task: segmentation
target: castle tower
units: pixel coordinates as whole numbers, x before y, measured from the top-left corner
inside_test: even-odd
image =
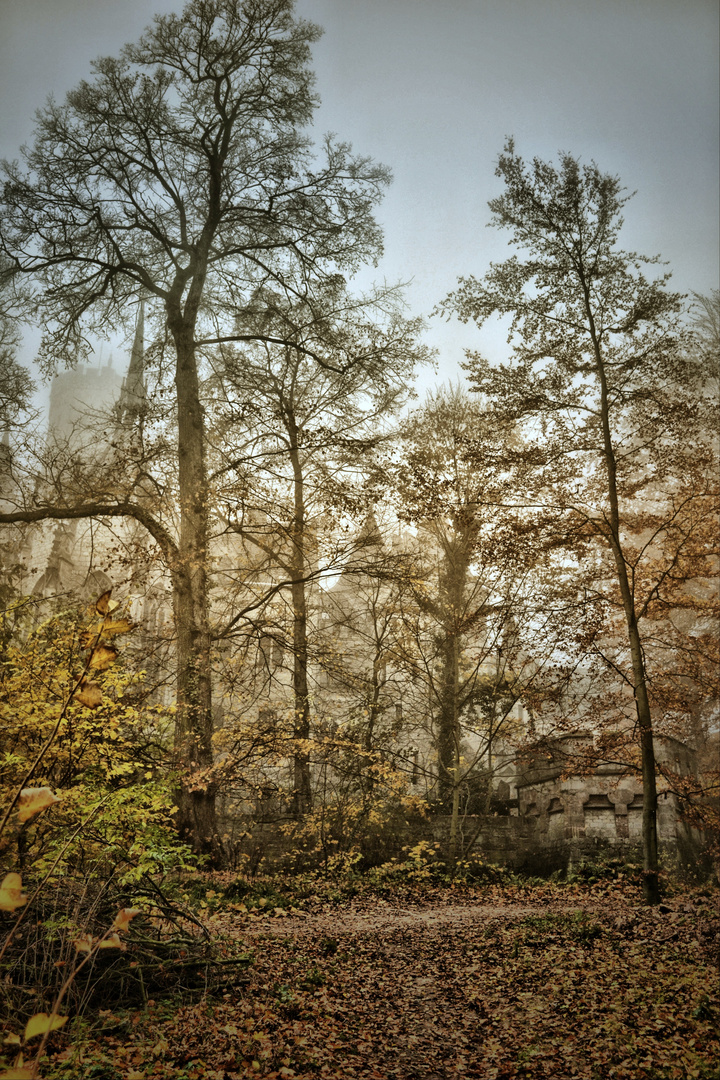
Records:
[[[98,421],[112,409],[121,392],[121,374],[113,369],[111,364],[95,367],[83,365],[57,373],[51,386],[48,426],[48,439],[59,447],[78,448],[84,445],[92,446],[97,444],[97,437],[89,434],[94,421]]]
[[[48,442],[56,445],[59,456],[76,456],[87,464],[91,460],[101,462],[106,457],[114,425],[116,436],[120,429],[135,430],[145,405],[144,366],[144,311],[141,303],[129,365],[125,378],[109,364],[93,367],[83,365],[61,372],[54,378],[51,389],[48,429]],[[106,575],[92,565],[92,548],[86,550],[85,530],[78,521],[59,521],[41,543],[47,553],[44,570],[33,589],[35,596],[46,596],[76,590],[104,591],[109,582]],[[116,423],[108,425],[108,413]]]

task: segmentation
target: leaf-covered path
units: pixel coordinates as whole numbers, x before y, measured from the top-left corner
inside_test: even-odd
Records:
[[[667,1075],[692,1076],[698,1053],[704,1058],[714,1040],[707,1030],[699,1040],[693,1011],[710,1012],[708,975],[702,958],[716,928],[698,926],[696,910],[637,911],[620,900],[555,901],[495,903],[449,899],[413,905],[364,900],[336,912],[274,922],[270,934],[255,922],[247,935],[267,958],[272,955],[292,994],[301,969],[310,964],[295,1004],[300,1021],[315,970],[329,980],[310,994],[315,1023],[307,1025],[307,1065],[329,1056],[337,1075],[437,1080],[456,1076],[499,1077],[643,1076],[673,1063]]]
[[[212,917],[216,931],[242,939],[254,957],[241,983],[225,987],[219,997],[160,1014],[160,1005],[137,1017],[129,1038],[106,1040],[107,1062],[123,1060],[125,1072],[96,1075],[183,1080],[235,1080],[248,1077],[395,1080],[446,1080],[457,1077],[508,1080],[517,1078],[661,1080],[717,1077],[718,1037],[717,915],[710,900],[675,900],[659,910],[639,908],[619,895],[537,891],[508,896],[508,889],[460,895],[449,892],[395,900],[369,896],[336,905],[309,902],[307,912],[220,910]]]
[[[317,990],[312,997],[321,1004],[326,1026],[314,1043],[317,1051],[323,1043],[333,1056],[338,1075],[434,1078],[467,1074],[478,1017],[476,1002],[464,996],[457,955],[472,950],[472,940],[492,926],[532,917],[537,909],[521,904],[511,909],[498,905],[446,902],[429,906],[393,904],[382,898],[349,905],[338,912],[318,913],[308,918],[290,917],[272,926],[254,924],[245,930],[246,940],[255,940],[263,952],[294,951],[294,967],[302,962],[309,948],[335,960],[323,970],[345,968],[341,995],[334,985],[331,997],[345,1000],[332,1002],[327,990]]]

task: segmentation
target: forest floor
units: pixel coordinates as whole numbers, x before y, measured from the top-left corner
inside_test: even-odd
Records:
[[[418,885],[356,895],[314,895],[291,904],[274,894],[251,905],[229,901],[208,879],[202,907],[211,935],[231,952],[241,945],[245,962],[198,994],[150,998],[141,1009],[105,1009],[74,1032],[55,1034],[41,1074],[44,1078],[81,1077],[91,1080],[237,1080],[251,1077],[392,1080],[437,1080],[462,1077],[490,1080],[586,1078],[590,1080],[676,1080],[720,1078],[718,945],[720,932],[717,892],[679,892],[658,908],[643,908],[633,890],[607,886],[481,886],[456,888]]]

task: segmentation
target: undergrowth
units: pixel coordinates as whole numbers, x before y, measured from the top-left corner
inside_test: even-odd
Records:
[[[616,858],[579,862],[573,870],[555,873],[545,878],[484,861],[478,854],[452,865],[442,859],[439,845],[423,841],[404,851],[404,855],[376,867],[365,867],[360,852],[333,856],[326,865],[299,873],[249,876],[232,872],[196,873],[177,882],[177,896],[200,916],[212,914],[224,908],[259,915],[311,909],[319,904],[341,905],[356,898],[427,897],[449,890],[458,893],[470,892],[481,896],[489,891],[510,895],[558,896],[589,895],[601,896],[622,895],[633,904],[638,902],[642,870],[637,864]],[[713,882],[694,885],[668,872],[661,879],[665,895],[687,894],[702,900],[717,895]]]

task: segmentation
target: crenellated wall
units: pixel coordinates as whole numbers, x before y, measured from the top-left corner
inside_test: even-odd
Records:
[[[592,737],[583,735],[572,735],[556,741],[547,751],[526,761],[518,777],[518,817],[534,821],[533,846],[537,851],[581,844],[585,848],[594,844],[621,850],[639,847],[641,841],[643,798],[642,784],[639,776],[620,763],[601,763],[585,776],[572,773],[572,759],[592,745]],[[684,853],[695,857],[702,846],[702,838],[684,823],[678,798],[660,774],[658,778],[657,826],[659,843],[667,850],[676,849],[682,858]],[[691,748],[670,737],[657,737],[655,741],[656,760],[668,770],[680,776],[696,775],[695,755]]]

